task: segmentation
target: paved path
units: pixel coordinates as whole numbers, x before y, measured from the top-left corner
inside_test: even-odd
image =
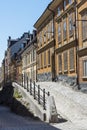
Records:
[[[45,122],[37,121],[36,119],[36,121],[31,118],[30,118],[27,120],[24,118],[13,113],[10,112],[12,111],[8,110],[10,109],[2,106],[0,106],[0,130],[59,130],[59,129],[49,125],[50,124],[43,123]]]
[[[45,88],[47,92],[48,91],[49,91],[53,97],[54,97],[57,110],[58,113],[63,117],[69,121],[69,122],[66,123],[57,124],[54,126],[59,126],[57,127],[63,130],[68,130],[68,127],[69,129],[70,130],[87,130],[87,94],[81,93],[83,92],[75,91],[74,90],[70,88],[71,87],[60,82],[39,82],[36,84],[39,84],[42,89]],[[67,123],[67,126],[65,126],[63,127],[64,124],[66,125]],[[69,127],[70,126],[70,129]]]

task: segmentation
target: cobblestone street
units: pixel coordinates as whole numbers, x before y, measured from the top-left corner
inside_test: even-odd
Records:
[[[58,129],[52,126],[50,126],[50,125],[40,121],[32,119],[33,118],[28,118],[28,120],[11,112],[12,111],[8,110],[10,109],[2,106],[0,106],[0,130],[58,130]]]

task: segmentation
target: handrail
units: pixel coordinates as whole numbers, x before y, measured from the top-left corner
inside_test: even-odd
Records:
[[[17,78],[16,82],[22,86],[23,88],[27,90],[27,92],[29,92],[32,97],[33,95],[34,100],[37,100],[38,104],[39,104],[44,107],[43,108],[45,111],[46,109],[47,97],[50,96],[50,92],[46,92],[45,89],[42,89],[39,84],[38,86],[35,82],[36,81],[32,82],[33,81],[26,76],[24,75],[21,76],[20,74],[21,78],[18,78],[22,80],[19,81]]]

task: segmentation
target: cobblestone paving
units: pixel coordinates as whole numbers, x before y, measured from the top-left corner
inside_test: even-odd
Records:
[[[31,118],[30,118],[27,120],[24,118],[15,114],[10,112],[9,108],[8,108],[1,106],[0,107],[0,130],[60,130],[52,126],[50,126],[50,125],[40,121],[36,121]]]

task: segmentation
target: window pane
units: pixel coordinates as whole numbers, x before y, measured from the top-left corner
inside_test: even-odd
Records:
[[[87,39],[87,22],[83,20],[87,20],[87,11],[85,11],[82,15],[82,21],[83,19],[82,24],[82,36],[83,40]]]
[[[63,26],[63,34],[64,40],[66,38],[67,30],[66,25],[66,21],[64,19]]]
[[[87,61],[86,59],[83,63],[83,76],[87,76]]]
[[[70,57],[69,56],[70,62],[70,69],[74,69],[74,49],[72,49],[74,48],[70,49],[69,55]]]
[[[62,55],[59,55],[58,58],[59,67],[59,71],[62,71]]]
[[[46,50],[44,53],[44,66],[46,66]]]
[[[61,40],[61,27],[59,23],[58,25],[58,42],[62,41]]]
[[[64,52],[64,70],[68,70],[68,61],[67,56],[67,52]]]
[[[64,10],[66,7],[66,0],[64,0]]]
[[[48,65],[50,65],[50,50],[48,50]]]
[[[69,35],[72,35],[73,33],[73,14],[71,14],[73,13],[69,14]]]
[[[60,12],[60,7],[58,7],[58,17],[60,15],[61,11]]]
[[[72,0],[69,0],[69,4],[73,3],[72,2]]]
[[[42,60],[43,57],[41,52],[41,67],[43,67],[43,58]]]

